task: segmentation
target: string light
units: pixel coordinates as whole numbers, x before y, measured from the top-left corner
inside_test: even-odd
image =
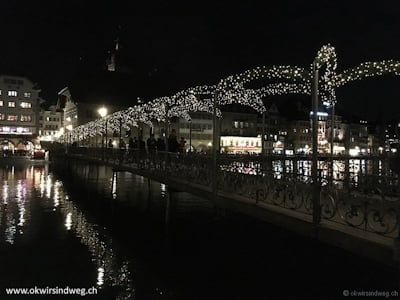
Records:
[[[189,121],[191,120],[190,112],[202,112],[213,113],[214,99],[218,107],[234,103],[248,106],[260,113],[266,111],[262,99],[267,96],[289,94],[311,94],[312,71],[295,66],[263,66],[230,76],[220,81],[217,85],[203,86],[198,86],[183,90],[172,96],[156,98],[144,104],[136,105],[125,110],[116,112],[106,117],[89,122],[61,135],[59,140],[63,142],[67,141],[67,134],[70,134],[71,141],[81,140],[105,133],[106,123],[110,131],[115,132],[122,128],[129,129],[137,126],[141,123],[152,127],[154,121],[161,122],[168,122],[171,117],[179,117]],[[400,70],[400,61],[388,60],[373,62],[366,62],[337,74],[337,59],[335,48],[328,44],[323,46],[317,53],[312,66],[320,69],[325,65],[325,71],[319,79],[319,96],[322,102],[332,106],[336,101],[336,89],[350,82],[374,76],[379,76],[391,73],[399,76]],[[284,82],[268,84],[258,89],[245,88],[245,84],[264,79],[278,79]],[[223,116],[219,108],[215,114],[219,117]]]

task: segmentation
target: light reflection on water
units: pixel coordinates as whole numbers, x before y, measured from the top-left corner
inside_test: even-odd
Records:
[[[194,290],[191,281],[189,296],[181,299],[197,299],[196,293],[204,289],[208,296],[201,299],[213,298],[213,290],[204,285],[230,276],[239,277],[240,281],[223,285],[222,294],[235,285],[234,293],[241,290],[242,299],[246,298],[244,294],[256,286],[262,288],[266,282],[261,281],[251,288],[241,286],[249,274],[253,275],[250,281],[257,280],[265,275],[265,266],[271,267],[271,257],[279,258],[282,253],[292,248],[285,245],[274,254],[268,253],[273,245],[281,245],[282,237],[270,239],[275,230],[260,233],[257,229],[258,225],[242,232],[246,239],[237,239],[243,228],[248,228],[248,222],[238,218],[226,223],[213,217],[213,205],[204,199],[195,200],[180,192],[173,192],[165,185],[123,172],[114,175],[110,168],[97,167],[87,164],[73,164],[74,176],[65,177],[75,179],[60,181],[43,167],[28,168],[26,174],[16,169],[11,179],[11,170],[5,171],[0,179],[2,199],[0,197],[0,242],[13,246],[20,244],[19,238],[28,236],[37,216],[31,206],[39,201],[42,210],[51,215],[54,222],[58,222],[65,235],[81,246],[90,255],[93,269],[89,275],[92,283],[104,292],[112,286],[118,289],[120,299],[134,299],[135,295],[144,290],[143,280],[138,280],[139,275],[145,277],[147,283],[159,295],[164,295],[174,289],[180,291],[186,285],[181,282],[193,276]],[[151,260],[159,263],[164,261],[173,262],[165,274],[166,279],[178,265],[184,266],[182,274],[176,277],[179,282],[176,286],[152,281],[159,274],[153,275],[154,266],[146,266],[151,274],[150,280],[138,271],[138,258],[130,255],[139,247],[147,253]],[[140,220],[142,211],[163,211],[167,198],[171,201],[171,211],[170,240],[167,247],[163,247],[157,226],[158,215],[148,223]],[[297,166],[298,176],[307,180],[310,175],[310,161],[297,161],[297,163],[277,162],[275,166],[281,177],[291,173]],[[97,221],[92,220],[93,214],[86,214],[83,203],[90,205],[89,211],[95,211],[97,206],[105,205],[114,205],[116,211],[114,219],[108,223],[96,215]],[[296,257],[296,264],[298,252],[293,252],[281,259],[273,259],[277,262],[271,273],[278,274],[277,278],[282,278],[292,271],[293,261],[289,260],[290,268],[281,267],[289,257]],[[249,265],[247,260],[257,253],[262,253],[255,260],[255,265],[262,266],[259,270],[247,269],[240,266]],[[129,260],[122,254],[120,244],[116,244],[116,240],[125,244],[126,248],[133,251],[128,254]],[[343,163],[335,160],[334,171],[339,174],[344,171]],[[220,260],[233,256],[222,264],[213,262],[216,252],[221,252]],[[88,194],[81,190],[74,193],[71,187],[78,189],[77,183],[87,188]],[[108,229],[110,224],[115,225],[116,231],[106,230],[103,226],[105,222]],[[253,231],[258,233],[251,238],[249,247],[247,236],[251,235]],[[259,249],[261,240],[266,241],[265,248]],[[105,201],[101,204],[96,201],[104,195]],[[173,254],[164,254],[170,245]],[[135,296],[142,299],[159,299],[156,297],[140,298],[139,294]],[[107,221],[113,212],[106,211]],[[76,194],[80,193],[82,201],[78,202]],[[92,197],[94,190],[92,186],[96,186],[96,197]],[[147,238],[136,238],[139,232]],[[309,266],[307,253],[304,266]],[[22,223],[20,206],[24,208]],[[176,265],[176,256],[183,260]],[[82,273],[87,271],[83,268],[76,268]],[[357,161],[351,168],[357,169]],[[84,197],[95,198],[91,202]],[[144,218],[148,218],[151,214],[143,214]],[[225,235],[233,237],[225,241]],[[366,163],[365,173],[370,167]],[[209,228],[203,233],[203,227]],[[207,272],[203,269],[203,265],[207,267]],[[360,173],[364,168],[360,165]],[[17,201],[18,197],[25,201]],[[295,242],[293,247],[301,243]],[[321,164],[322,169],[327,164]],[[331,255],[333,261],[336,255]],[[244,279],[240,274],[246,274]],[[260,239],[260,236],[269,237]]]
[[[397,181],[396,176],[384,160],[363,159],[349,159],[348,161],[335,159],[333,163],[329,160],[322,160],[318,161],[318,173],[322,179],[322,183],[325,184],[332,178],[335,185],[340,188],[344,186],[344,181],[347,180],[351,186],[357,187],[368,178],[373,179],[377,183],[381,183],[386,179],[390,185],[396,184]],[[252,162],[244,162],[238,161],[227,163],[221,166],[221,170],[243,173],[251,175],[262,174],[265,176],[271,176],[276,179],[283,179],[287,176],[291,177],[296,176],[298,181],[307,182],[311,180],[311,174],[312,164],[311,160],[303,160],[284,159],[280,160],[274,160],[267,162],[262,167],[260,163]],[[388,180],[383,177],[393,177]],[[346,169],[347,162],[347,171]]]
[[[84,214],[76,205],[65,190],[62,182],[53,178],[53,175],[48,173],[47,167],[32,166],[17,170],[13,167],[8,169],[3,168],[0,179],[0,221],[0,245],[5,242],[10,245],[18,246],[23,235],[28,232],[34,224],[30,219],[38,216],[32,213],[31,205],[42,206],[44,210],[48,207],[50,212],[56,216],[58,221],[62,223],[66,231],[72,232],[87,249],[92,257],[92,262],[98,272],[92,281],[97,283],[97,288],[118,287],[119,294],[116,299],[134,299],[134,291],[129,263],[120,257],[117,261],[112,239],[106,232],[99,230],[98,226],[86,218]],[[31,230],[31,236],[35,231]]]

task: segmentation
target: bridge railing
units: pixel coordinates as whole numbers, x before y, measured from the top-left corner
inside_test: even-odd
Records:
[[[322,220],[394,238],[399,236],[400,195],[398,175],[394,174],[388,169],[380,169],[377,173],[372,169],[363,173],[349,169],[350,160],[343,162],[343,170],[338,171],[341,175],[334,179],[327,176],[326,166],[327,162],[321,161],[319,165],[319,181],[321,185],[320,199]],[[273,206],[305,215],[312,215],[313,208],[312,201],[312,187],[311,172],[307,168],[308,162],[306,158],[220,155],[217,161],[217,188],[219,193],[225,193],[246,199],[261,207]],[[175,178],[211,188],[212,182],[213,158],[208,154],[157,152],[147,152],[143,150],[73,148],[69,153],[78,155],[82,155],[111,163],[154,172],[159,175]],[[305,170],[298,168],[299,162],[303,165]],[[385,160],[379,165],[389,165]]]

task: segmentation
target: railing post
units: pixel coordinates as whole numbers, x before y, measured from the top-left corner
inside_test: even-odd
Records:
[[[321,217],[320,210],[320,183],[318,177],[318,114],[318,80],[319,74],[317,66],[314,60],[313,67],[313,75],[312,98],[312,107],[313,111],[312,126],[312,142],[313,146],[312,157],[312,177],[313,191],[312,195],[313,211],[313,223],[316,235],[320,221]]]

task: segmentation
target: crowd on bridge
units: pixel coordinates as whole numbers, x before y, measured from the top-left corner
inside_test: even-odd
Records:
[[[148,153],[161,152],[159,151],[178,152],[183,153],[186,149],[186,141],[184,137],[181,137],[179,142],[174,130],[167,139],[159,137],[160,138],[155,139],[154,134],[150,134],[150,136],[145,142],[142,136],[130,138],[127,145],[123,139],[120,139],[119,144],[119,148],[123,150],[134,151],[132,150],[147,151]],[[108,148],[114,148],[113,141],[110,139],[108,142]]]

